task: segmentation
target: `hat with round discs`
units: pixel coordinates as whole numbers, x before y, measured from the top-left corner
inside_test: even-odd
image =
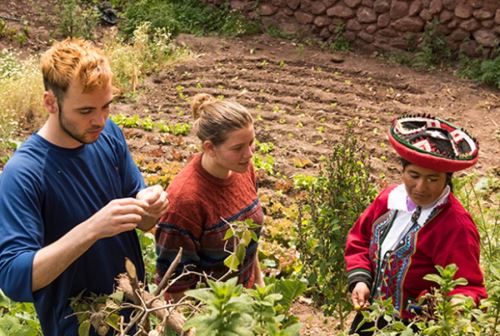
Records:
[[[396,152],[404,159],[415,165],[441,172],[455,172],[469,167],[477,163],[479,147],[477,141],[473,138],[465,131],[454,125],[446,121],[427,115],[407,115],[394,119],[389,131],[389,139]]]

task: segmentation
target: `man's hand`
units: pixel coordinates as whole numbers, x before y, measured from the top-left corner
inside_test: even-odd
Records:
[[[354,306],[355,310],[361,310],[369,306],[369,302],[370,290],[367,285],[363,282],[357,282],[351,294],[352,303]]]
[[[150,205],[145,201],[132,198],[124,198],[122,199],[115,199],[110,202],[86,221],[92,235],[93,234],[96,240],[103,238],[114,236],[123,232],[135,229],[146,213],[145,209]]]
[[[147,203],[147,205],[144,209],[145,213],[142,220],[138,225],[142,230],[146,231],[156,224],[159,218],[165,214],[168,207],[168,203],[167,192],[159,185],[155,185],[142,190],[136,195],[136,199]]]
[[[168,203],[167,192],[159,185],[155,185],[142,190],[137,194],[136,199],[146,201],[149,205],[144,209],[147,215],[151,217],[158,218],[164,215],[168,207]]]

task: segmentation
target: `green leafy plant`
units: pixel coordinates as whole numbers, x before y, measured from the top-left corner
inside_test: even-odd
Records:
[[[302,238],[298,247],[304,267],[303,271],[311,286],[312,295],[327,314],[335,314],[339,318],[342,329],[347,314],[351,307],[347,297],[347,283],[344,260],[345,238],[351,226],[372,200],[376,192],[370,173],[370,167],[369,154],[357,139],[350,124],[342,141],[335,145],[330,156],[326,159],[319,175],[315,178],[295,177],[295,183],[307,192],[301,207],[301,215],[298,220],[299,236]]]
[[[258,154],[260,153],[255,153],[252,159],[255,168],[264,170],[268,175],[272,175],[274,174],[274,170],[275,160],[273,156],[269,154],[263,155]]]
[[[19,303],[12,301],[0,290],[0,336],[18,335],[21,336],[42,336],[41,328],[38,321],[35,310],[34,305],[30,303]]]
[[[351,48],[351,44],[349,40],[345,37],[345,25],[337,25],[335,28],[333,36],[332,41],[330,44],[330,50],[335,51],[349,51]]]
[[[99,23],[99,13],[93,5],[92,3],[86,4],[82,3],[82,1],[72,0],[64,0],[60,2],[61,12],[59,26],[59,30],[62,35],[68,37],[80,37],[91,40],[94,39],[94,31]]]
[[[184,326],[184,330],[195,327],[197,331],[196,335],[205,336],[239,335],[244,336],[288,336],[299,335],[300,326],[295,318],[290,318],[287,312],[293,300],[305,290],[306,285],[297,280],[290,280],[286,281],[276,280],[272,283],[255,289],[245,289],[242,285],[238,285],[236,277],[224,282],[208,281],[209,287],[187,291],[186,295],[199,301],[202,305],[200,313],[189,319]],[[278,292],[283,291],[284,295]]]
[[[497,56],[491,59],[475,59],[462,55],[459,58],[459,67],[457,71],[458,76],[465,78],[471,79],[477,82],[485,84],[500,89],[500,50],[496,52]]]

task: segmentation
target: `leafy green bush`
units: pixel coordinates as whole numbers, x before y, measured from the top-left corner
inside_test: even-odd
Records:
[[[255,289],[246,289],[241,285],[237,285],[237,277],[224,282],[208,281],[209,288],[204,288],[187,291],[186,295],[199,301],[203,304],[200,312],[188,320],[184,326],[184,330],[195,327],[197,336],[220,336],[224,335],[257,336],[290,336],[299,335],[300,325],[295,318],[289,317],[287,313],[294,299],[305,290],[305,284],[297,280],[276,280],[272,283]]]
[[[60,21],[58,25],[59,31],[64,37],[79,37],[92,40],[94,37],[94,33],[95,29],[99,23],[99,13],[93,5],[91,0],[88,4],[83,4],[82,1],[74,0],[64,0],[59,3],[60,9]]]
[[[457,72],[460,77],[465,78],[471,79],[477,82],[498,88],[500,90],[500,54],[492,59],[472,59],[465,56],[461,56],[459,60],[459,68]]]
[[[202,35],[212,33],[219,33],[224,35],[233,36],[256,33],[260,31],[260,26],[255,22],[246,20],[242,15],[232,11],[227,3],[220,7],[215,7],[205,4],[198,0],[141,0],[137,1],[130,1],[125,7],[123,15],[123,23],[119,26],[126,35],[130,36],[137,27],[144,22],[150,22],[153,28],[164,28],[168,32],[174,35],[181,33],[190,33],[198,35]]]
[[[37,336],[42,335],[41,328],[38,321],[35,310],[34,305],[29,303],[17,303],[12,301],[4,295],[4,294],[0,289],[0,336],[7,336],[11,335],[22,336]]]
[[[384,300],[378,300],[371,305],[369,309],[362,312],[365,322],[371,322],[384,320],[384,326],[373,327],[374,335],[432,335],[439,336],[462,335],[497,335],[500,331],[500,298],[499,291],[500,279],[497,267],[496,278],[491,280],[496,286],[496,290],[490,293],[490,297],[481,301],[480,306],[476,307],[472,299],[459,295],[449,296],[450,292],[457,286],[466,284],[467,280],[463,278],[453,278],[458,270],[456,265],[452,264],[445,267],[436,266],[437,274],[428,274],[424,278],[429,281],[435,282],[436,286],[433,291],[421,297],[419,302],[423,312],[407,325],[396,318],[397,314],[390,299]],[[362,324],[359,330],[363,330]]]
[[[316,302],[320,304],[326,314],[336,313],[343,328],[344,318],[350,309],[347,292],[348,287],[344,259],[345,240],[348,232],[357,218],[374,198],[376,191],[370,173],[369,155],[353,133],[350,125],[343,139],[335,145],[332,152],[327,159],[317,179],[309,179],[299,178],[304,189],[308,192],[302,208],[303,217],[299,221],[299,235],[302,239],[298,249],[300,251],[305,273],[313,289],[313,296]]]

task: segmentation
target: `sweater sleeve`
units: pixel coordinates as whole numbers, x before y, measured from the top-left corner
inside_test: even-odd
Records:
[[[449,295],[460,294],[473,298],[477,304],[480,299],[488,297],[485,288],[483,275],[480,266],[480,240],[478,231],[470,215],[464,211],[449,211],[443,221],[447,223],[454,223],[442,234],[440,234],[441,242],[435,244],[433,259],[433,264],[444,266],[454,263],[458,268],[455,278],[464,277],[468,283],[463,286],[457,286]]]
[[[34,255],[43,246],[43,225],[40,211],[42,202],[36,177],[25,169],[19,169],[25,164],[21,162],[10,162],[0,177],[0,287],[12,300],[19,301],[33,302],[32,283],[32,267]]]
[[[387,210],[387,200],[388,190],[385,190],[377,196],[377,197],[365,210],[357,220],[349,232],[347,238],[344,259],[347,266],[349,290],[352,291],[357,282],[364,282],[371,289],[373,277],[373,271],[371,261],[369,255],[369,249],[372,232],[372,224],[377,218]]]
[[[159,282],[168,268],[175,258],[181,246],[183,251],[180,263],[176,269],[173,278],[181,274],[185,267],[191,265],[188,270],[198,271],[197,266],[200,260],[198,253],[202,231],[201,225],[202,221],[200,206],[189,200],[181,200],[177,199],[173,205],[168,211],[164,218],[161,219],[156,231],[156,246],[157,258],[156,281]],[[195,286],[198,281],[198,276],[194,275],[189,275],[181,278],[169,287],[168,292],[176,293],[184,291]]]

